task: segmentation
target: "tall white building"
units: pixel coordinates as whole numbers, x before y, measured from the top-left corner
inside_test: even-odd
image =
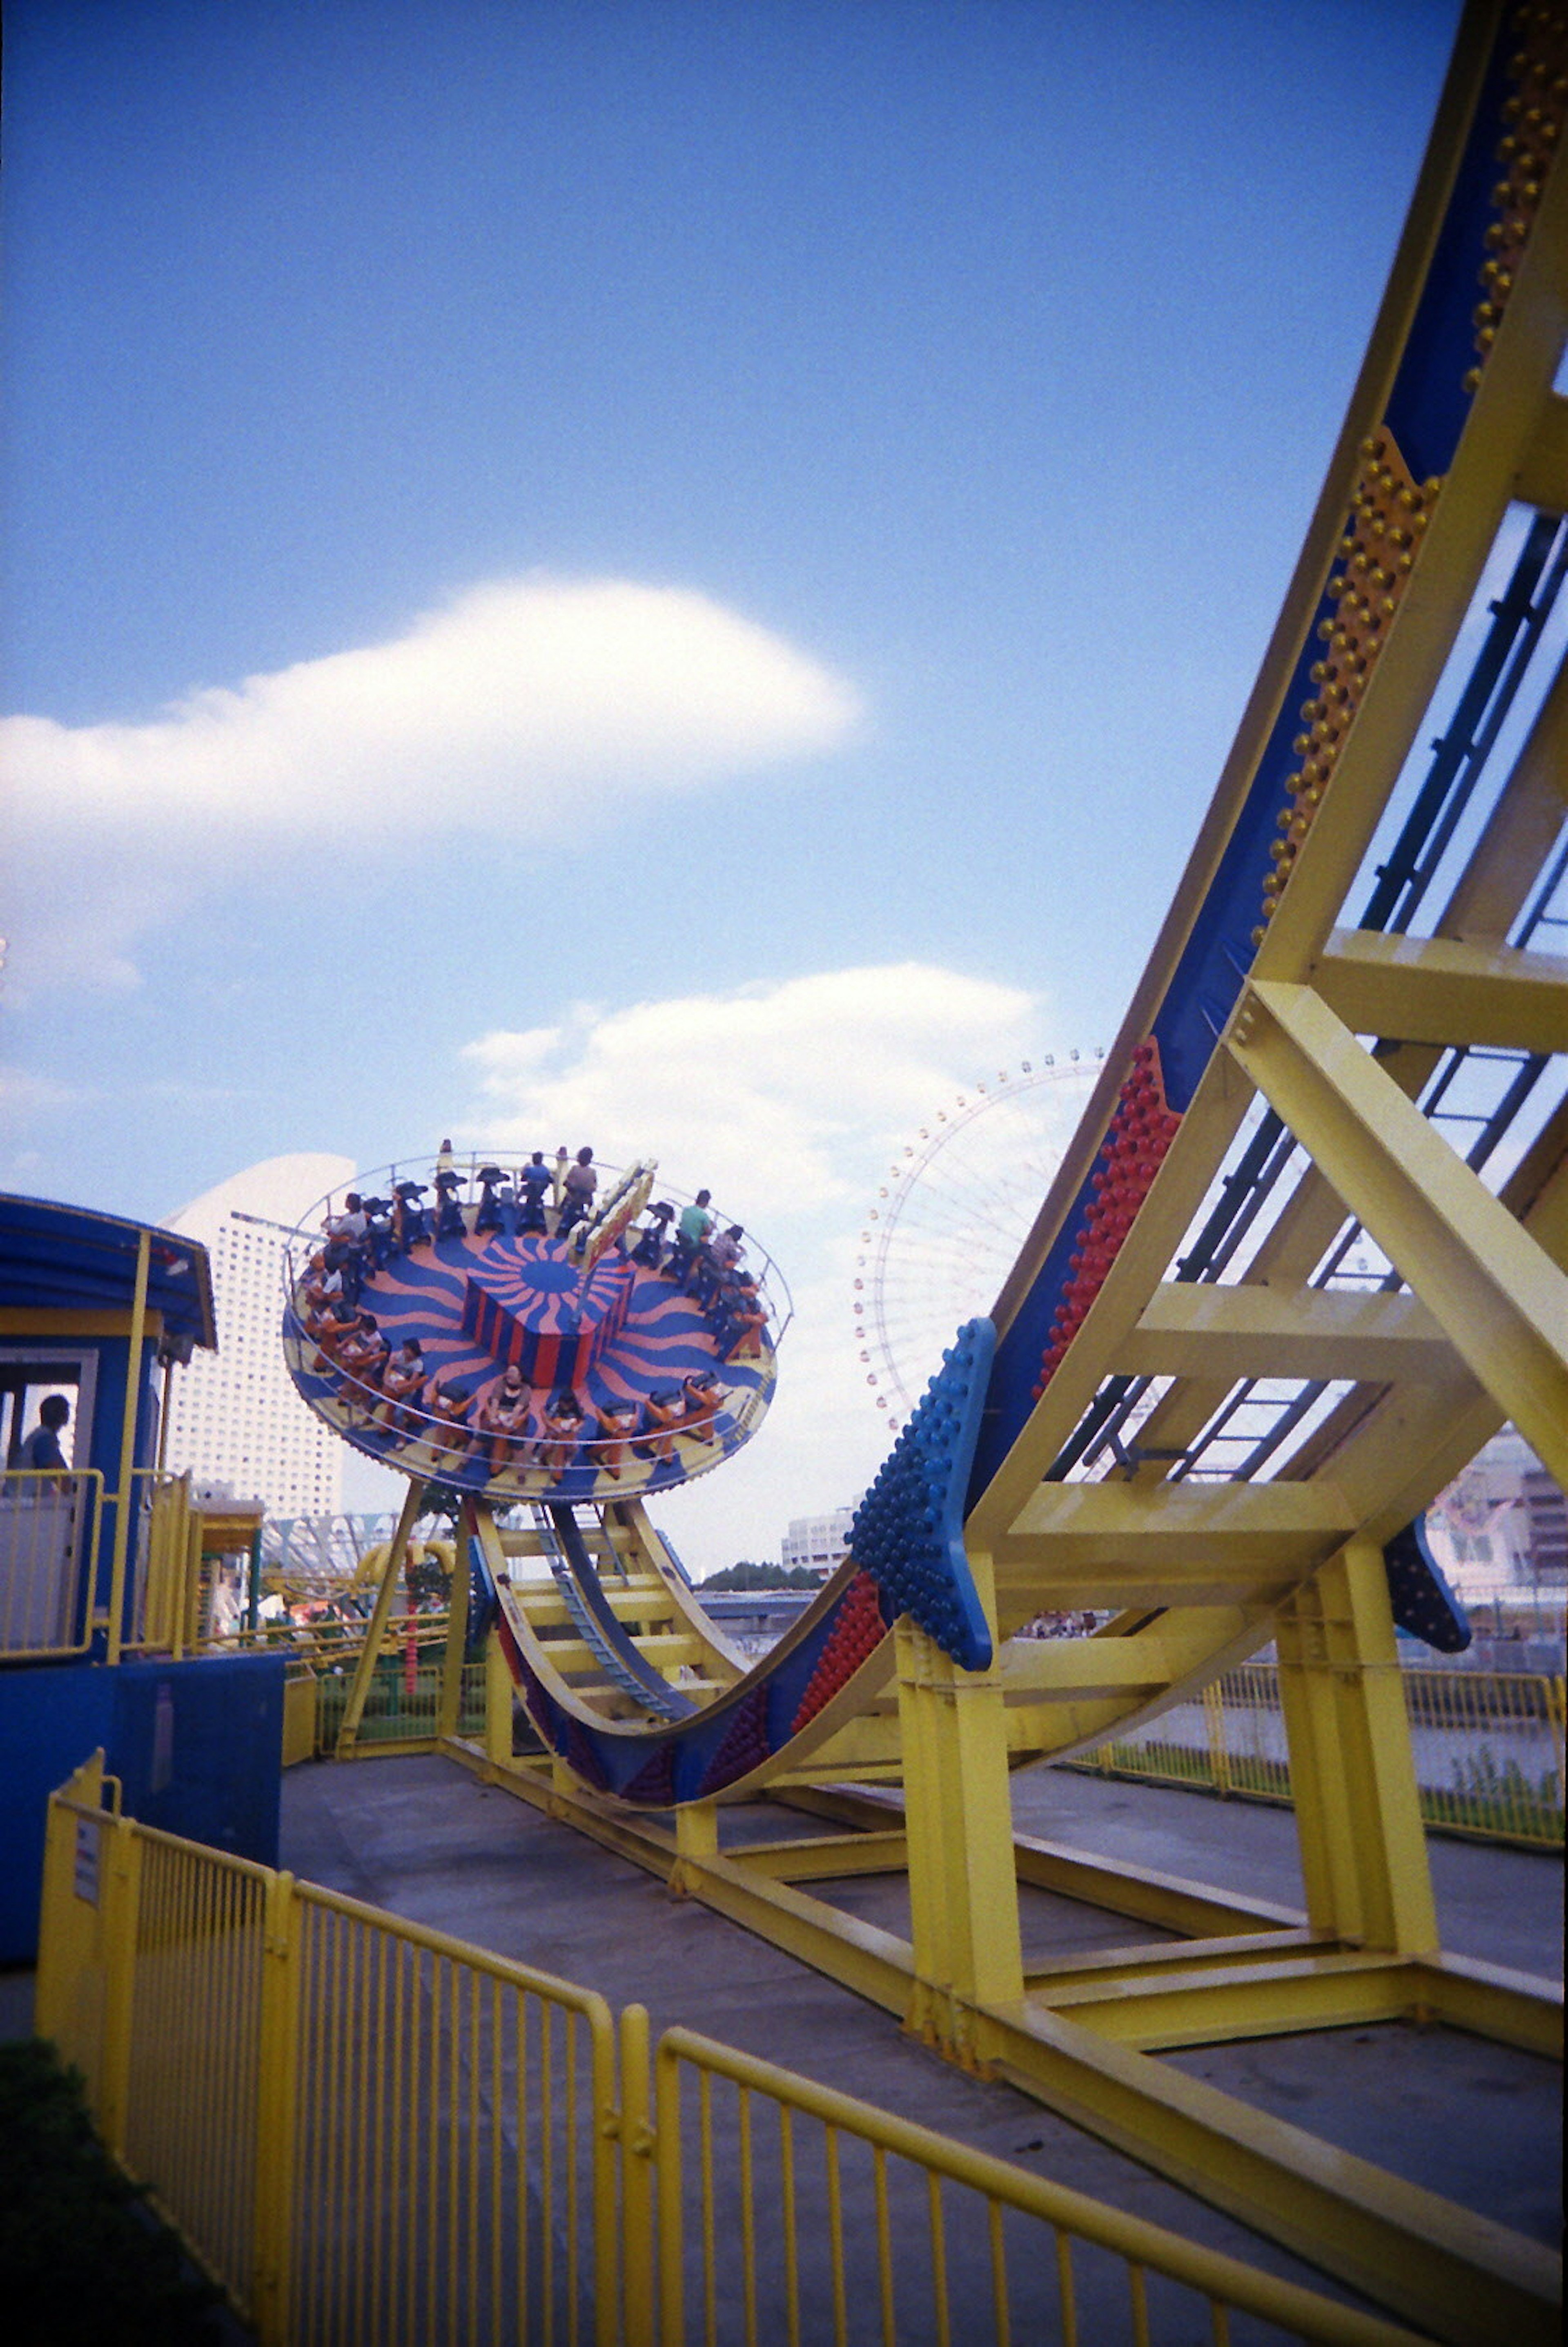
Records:
[[[199,1353],[173,1376],[166,1463],[241,1498],[260,1498],[272,1515],[293,1517],[331,1514],[342,1509],[343,1444],[299,1397],[285,1366],[280,1341],[285,1236],[276,1225],[294,1226],[329,1190],[341,1190],[356,1169],[347,1157],[296,1153],[261,1162],[207,1192],[171,1218],[169,1227],[203,1242],[210,1255],[219,1345],[217,1354]]]

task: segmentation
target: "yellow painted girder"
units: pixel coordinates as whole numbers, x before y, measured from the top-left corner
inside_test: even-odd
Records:
[[[1514,494],[1520,500],[1548,512],[1562,513],[1568,509],[1568,397],[1553,393],[1544,403],[1533,435],[1526,446],[1514,477]]]
[[[1320,1172],[1444,1327],[1467,1364],[1559,1479],[1568,1481],[1568,1278],[1456,1153],[1323,1000],[1310,988],[1258,980],[1249,986],[1227,1040],[1230,1051],[1314,1159]]]
[[[1008,1705],[1111,1697],[1162,1690],[1206,1659],[1212,1642],[1172,1641],[1154,1633],[1137,1636],[1097,1636],[1090,1638],[1015,1638],[1003,1646],[1000,1661],[1004,1700]]]
[[[1356,1033],[1451,1046],[1490,1046],[1547,1054],[1568,1050],[1568,966],[1560,956],[1478,942],[1342,929],[1335,931],[1313,971],[1313,987],[1347,1027]]]
[[[1186,1483],[1156,1489],[1124,1481],[1042,1483],[1031,1497],[996,1552],[1012,1564],[1051,1559],[1074,1566],[1112,1563],[1153,1552],[1170,1563],[1203,1565],[1230,1553],[1288,1572],[1320,1561],[1357,1528],[1347,1503],[1333,1484],[1319,1481],[1313,1483]]]
[[[1228,1384],[1247,1377],[1429,1381],[1453,1374],[1456,1356],[1442,1328],[1415,1296],[1308,1289],[1285,1294],[1266,1286],[1171,1281],[1156,1290],[1134,1329],[1116,1349],[1115,1368],[1142,1375],[1203,1378]]]

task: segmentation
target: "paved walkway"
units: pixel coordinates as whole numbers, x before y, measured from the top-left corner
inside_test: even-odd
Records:
[[[1298,2261],[1005,2086],[976,2085],[905,2037],[884,2014],[697,1903],[673,1899],[657,1881],[444,1759],[422,1758],[303,1766],[285,1778],[283,1862],[300,1874],[596,1988],[617,2009],[635,1999],[648,2004],[656,2031],[677,2020],[966,2140],[1277,2272],[1325,2286]],[[1199,2050],[1173,2057],[1184,2068],[1537,2239],[1557,2239],[1561,2076],[1555,2065],[1450,2032],[1387,2026]],[[1288,1902],[1300,1895],[1289,1812],[1051,1770],[1032,1770],[1016,1781],[1019,1826],[1090,1850]],[[1539,1972],[1560,1962],[1561,1860],[1434,1840],[1433,1859],[1444,1927],[1455,1950]],[[1105,1921],[1074,1902],[1030,1894],[1024,1921],[1030,1955],[1105,1933]],[[837,1887],[843,1904],[896,1924],[902,1885],[879,1877]],[[744,1810],[730,1813],[733,1839],[756,1830]]]

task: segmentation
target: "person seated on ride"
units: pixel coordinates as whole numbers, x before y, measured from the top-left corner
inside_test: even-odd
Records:
[[[599,1427],[600,1440],[593,1445],[593,1462],[617,1481],[632,1436],[636,1432],[639,1416],[638,1406],[630,1399],[613,1399],[605,1404],[590,1399],[590,1409]]]
[[[532,1388],[517,1365],[510,1365],[499,1384],[492,1387],[480,1404],[474,1419],[479,1435],[488,1440],[489,1474],[494,1478],[510,1468],[524,1471],[534,1461]]]
[[[357,1317],[341,1292],[308,1307],[304,1325],[307,1335],[317,1348],[311,1368],[313,1374],[336,1378],[339,1348],[356,1325]]]
[[[705,1310],[712,1304],[727,1282],[731,1280],[741,1260],[743,1231],[740,1225],[731,1225],[725,1231],[708,1239],[699,1247],[697,1262],[691,1285],[697,1300]]]
[[[658,1462],[675,1458],[675,1433],[683,1421],[684,1403],[680,1389],[672,1386],[654,1389],[646,1398],[644,1414],[647,1423],[642,1439],[634,1446],[638,1454]]]
[[[434,1185],[439,1197],[436,1214],[435,1238],[437,1244],[454,1239],[462,1240],[466,1235],[466,1225],[457,1194],[462,1186],[461,1176],[454,1171],[444,1171],[436,1174]]]
[[[501,1201],[505,1178],[501,1167],[488,1164],[478,1169],[476,1177],[482,1188],[473,1225],[475,1235],[504,1230],[506,1226]],[[506,1194],[509,1199],[511,1194],[508,1187]]]
[[[540,1462],[556,1481],[565,1474],[575,1454],[584,1426],[585,1414],[574,1391],[564,1388],[551,1397],[543,1415],[544,1440],[540,1450]]]
[[[389,1340],[380,1330],[373,1314],[361,1310],[353,1326],[336,1347],[336,1360],[343,1379],[340,1389],[351,1419],[357,1410],[363,1414],[361,1422],[367,1421],[379,1397],[382,1375],[392,1354]]]
[[[707,1441],[715,1439],[717,1417],[725,1398],[724,1390],[712,1372],[704,1370],[688,1374],[683,1381],[680,1430],[698,1440]]]
[[[411,1337],[402,1341],[387,1362],[382,1376],[382,1406],[373,1417],[396,1441],[406,1440],[417,1423],[411,1407],[424,1383],[426,1375],[419,1338]]]
[[[713,1228],[716,1217],[709,1212],[710,1193],[703,1188],[697,1194],[695,1202],[684,1209],[678,1220],[674,1250],[667,1268],[678,1286],[685,1289],[700,1249]]]
[[[519,1170],[518,1187],[522,1194],[521,1211],[517,1227],[520,1234],[544,1234],[546,1227],[545,1207],[545,1199],[552,1187],[553,1176],[541,1151],[535,1151],[528,1163]]]
[[[675,1219],[676,1208],[667,1201],[654,1204],[649,1210],[649,1222],[638,1235],[637,1243],[630,1251],[630,1261],[643,1269],[657,1270],[662,1260],[665,1235],[669,1223]]]
[[[411,1252],[415,1246],[431,1242],[430,1216],[420,1202],[426,1194],[427,1185],[409,1180],[395,1184],[393,1196],[397,1202],[396,1230],[398,1242],[403,1252]]]
[[[443,1384],[438,1376],[431,1378],[424,1391],[424,1408],[429,1419],[435,1422],[423,1430],[425,1439],[437,1453],[450,1453],[465,1460],[473,1450],[475,1438],[467,1422],[471,1397],[466,1388],[457,1384]]]
[[[725,1312],[719,1333],[721,1358],[726,1361],[740,1358],[760,1359],[762,1356],[762,1336],[768,1322],[768,1310],[753,1279],[742,1276],[725,1300]]]
[[[327,1236],[326,1256],[329,1266],[341,1273],[343,1292],[350,1303],[357,1308],[361,1283],[367,1266],[366,1235],[369,1223],[359,1194],[351,1191],[345,1197],[343,1213],[325,1218],[323,1228]]]
[[[342,1297],[343,1285],[341,1271],[327,1266],[327,1250],[321,1249],[310,1258],[301,1288],[301,1299],[308,1326],[311,1315],[320,1313]]]
[[[597,1174],[593,1164],[593,1150],[587,1146],[578,1151],[575,1160],[565,1171],[563,1180],[563,1200],[556,1227],[556,1235],[563,1235],[591,1213],[597,1183]]]

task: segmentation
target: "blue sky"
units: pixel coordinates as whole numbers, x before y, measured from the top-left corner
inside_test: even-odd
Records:
[[[694,1508],[693,1542],[766,1553],[789,1512],[834,1505],[875,1467],[881,1432],[840,1342],[850,1256],[881,1158],[947,1093],[987,1067],[1114,1033],[1237,721],[1342,415],[1420,163],[1458,12],[1436,2],[1058,5],[924,0],[13,0],[6,23],[3,748],[8,779],[5,1185],[156,1217],[257,1158],[324,1148],[370,1164],[453,1134],[657,1151],[673,1184],[711,1184],[783,1262],[802,1308],[775,1419],[777,1464]]]

